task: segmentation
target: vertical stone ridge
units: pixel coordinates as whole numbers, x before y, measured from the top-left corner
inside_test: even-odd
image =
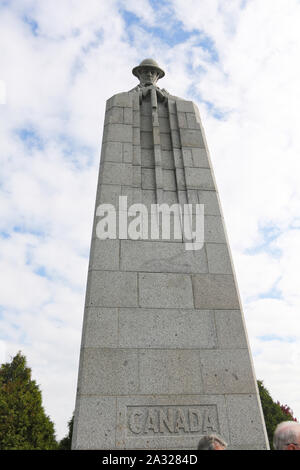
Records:
[[[154,154],[155,175],[156,197],[156,201],[158,205],[163,201],[163,180],[162,165],[161,152],[160,131],[159,126],[158,111],[157,94],[154,88],[151,91],[151,97],[152,119],[153,136]]]

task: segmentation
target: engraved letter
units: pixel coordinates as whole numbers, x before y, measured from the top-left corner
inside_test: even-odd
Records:
[[[168,429],[170,433],[174,433],[174,415],[173,410],[172,408],[168,408],[167,413],[168,416],[166,416],[165,412],[161,409],[159,412],[159,421],[160,433],[165,433],[165,428],[167,428]]]
[[[205,433],[209,431],[210,432],[217,432],[217,429],[213,422],[214,420],[212,416],[210,416],[209,410],[207,410],[204,412],[203,425],[203,432]]]
[[[158,425],[158,418],[156,415],[155,410],[152,410],[150,407],[148,414],[145,425],[145,428],[144,433],[146,434],[147,432],[152,430],[154,433],[158,433],[159,432]]]
[[[192,432],[199,432],[201,429],[201,418],[200,411],[195,409],[190,408],[188,411],[189,418],[190,430]]]
[[[133,411],[135,412],[132,412],[129,418],[129,427],[132,432],[136,434],[140,434],[142,431],[141,423],[136,421],[135,417],[137,417],[142,416],[142,412],[138,411]]]
[[[184,431],[188,433],[189,432],[188,423],[187,423],[185,415],[182,409],[178,408],[177,410],[177,414],[175,424],[175,432],[177,432],[180,430],[178,429],[183,429]]]

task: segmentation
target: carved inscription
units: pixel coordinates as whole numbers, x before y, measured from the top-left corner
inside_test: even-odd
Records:
[[[164,435],[168,436],[173,435],[197,434],[201,435],[213,432],[219,432],[217,409],[215,405],[193,405],[189,406],[127,406],[127,424],[128,434],[133,436],[142,435]]]

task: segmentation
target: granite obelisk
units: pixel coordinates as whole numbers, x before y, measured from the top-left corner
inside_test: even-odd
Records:
[[[218,432],[228,443],[230,449],[268,449],[266,433],[238,291],[214,177],[198,109],[194,103],[174,96],[157,86],[157,81],[166,74],[153,59],[146,59],[132,71],[141,82],[132,90],[114,95],[107,102],[87,287],[72,447],[78,449],[196,449],[201,435]],[[204,205],[204,243],[202,249],[186,250],[186,238],[183,232],[181,238],[130,236],[126,220],[136,216],[136,204],[143,205],[150,217],[139,222],[147,228],[154,204]],[[100,229],[110,224],[113,237],[99,237]],[[169,219],[173,228],[181,218],[173,212]],[[109,217],[101,227],[104,206],[116,223]],[[120,196],[127,197],[127,206],[120,206]]]

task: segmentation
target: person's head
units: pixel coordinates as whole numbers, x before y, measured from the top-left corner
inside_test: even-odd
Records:
[[[137,77],[138,77],[142,86],[153,85],[157,83],[158,79],[162,78],[166,74],[158,65],[153,59],[146,59],[141,62],[139,66],[135,67],[131,72]]]
[[[277,426],[274,433],[273,440],[273,445],[275,450],[300,450],[300,423],[293,421],[284,421]]]
[[[209,434],[211,435],[206,435],[201,438],[198,444],[197,450],[226,450],[227,446],[227,443],[219,436],[215,434]]]

